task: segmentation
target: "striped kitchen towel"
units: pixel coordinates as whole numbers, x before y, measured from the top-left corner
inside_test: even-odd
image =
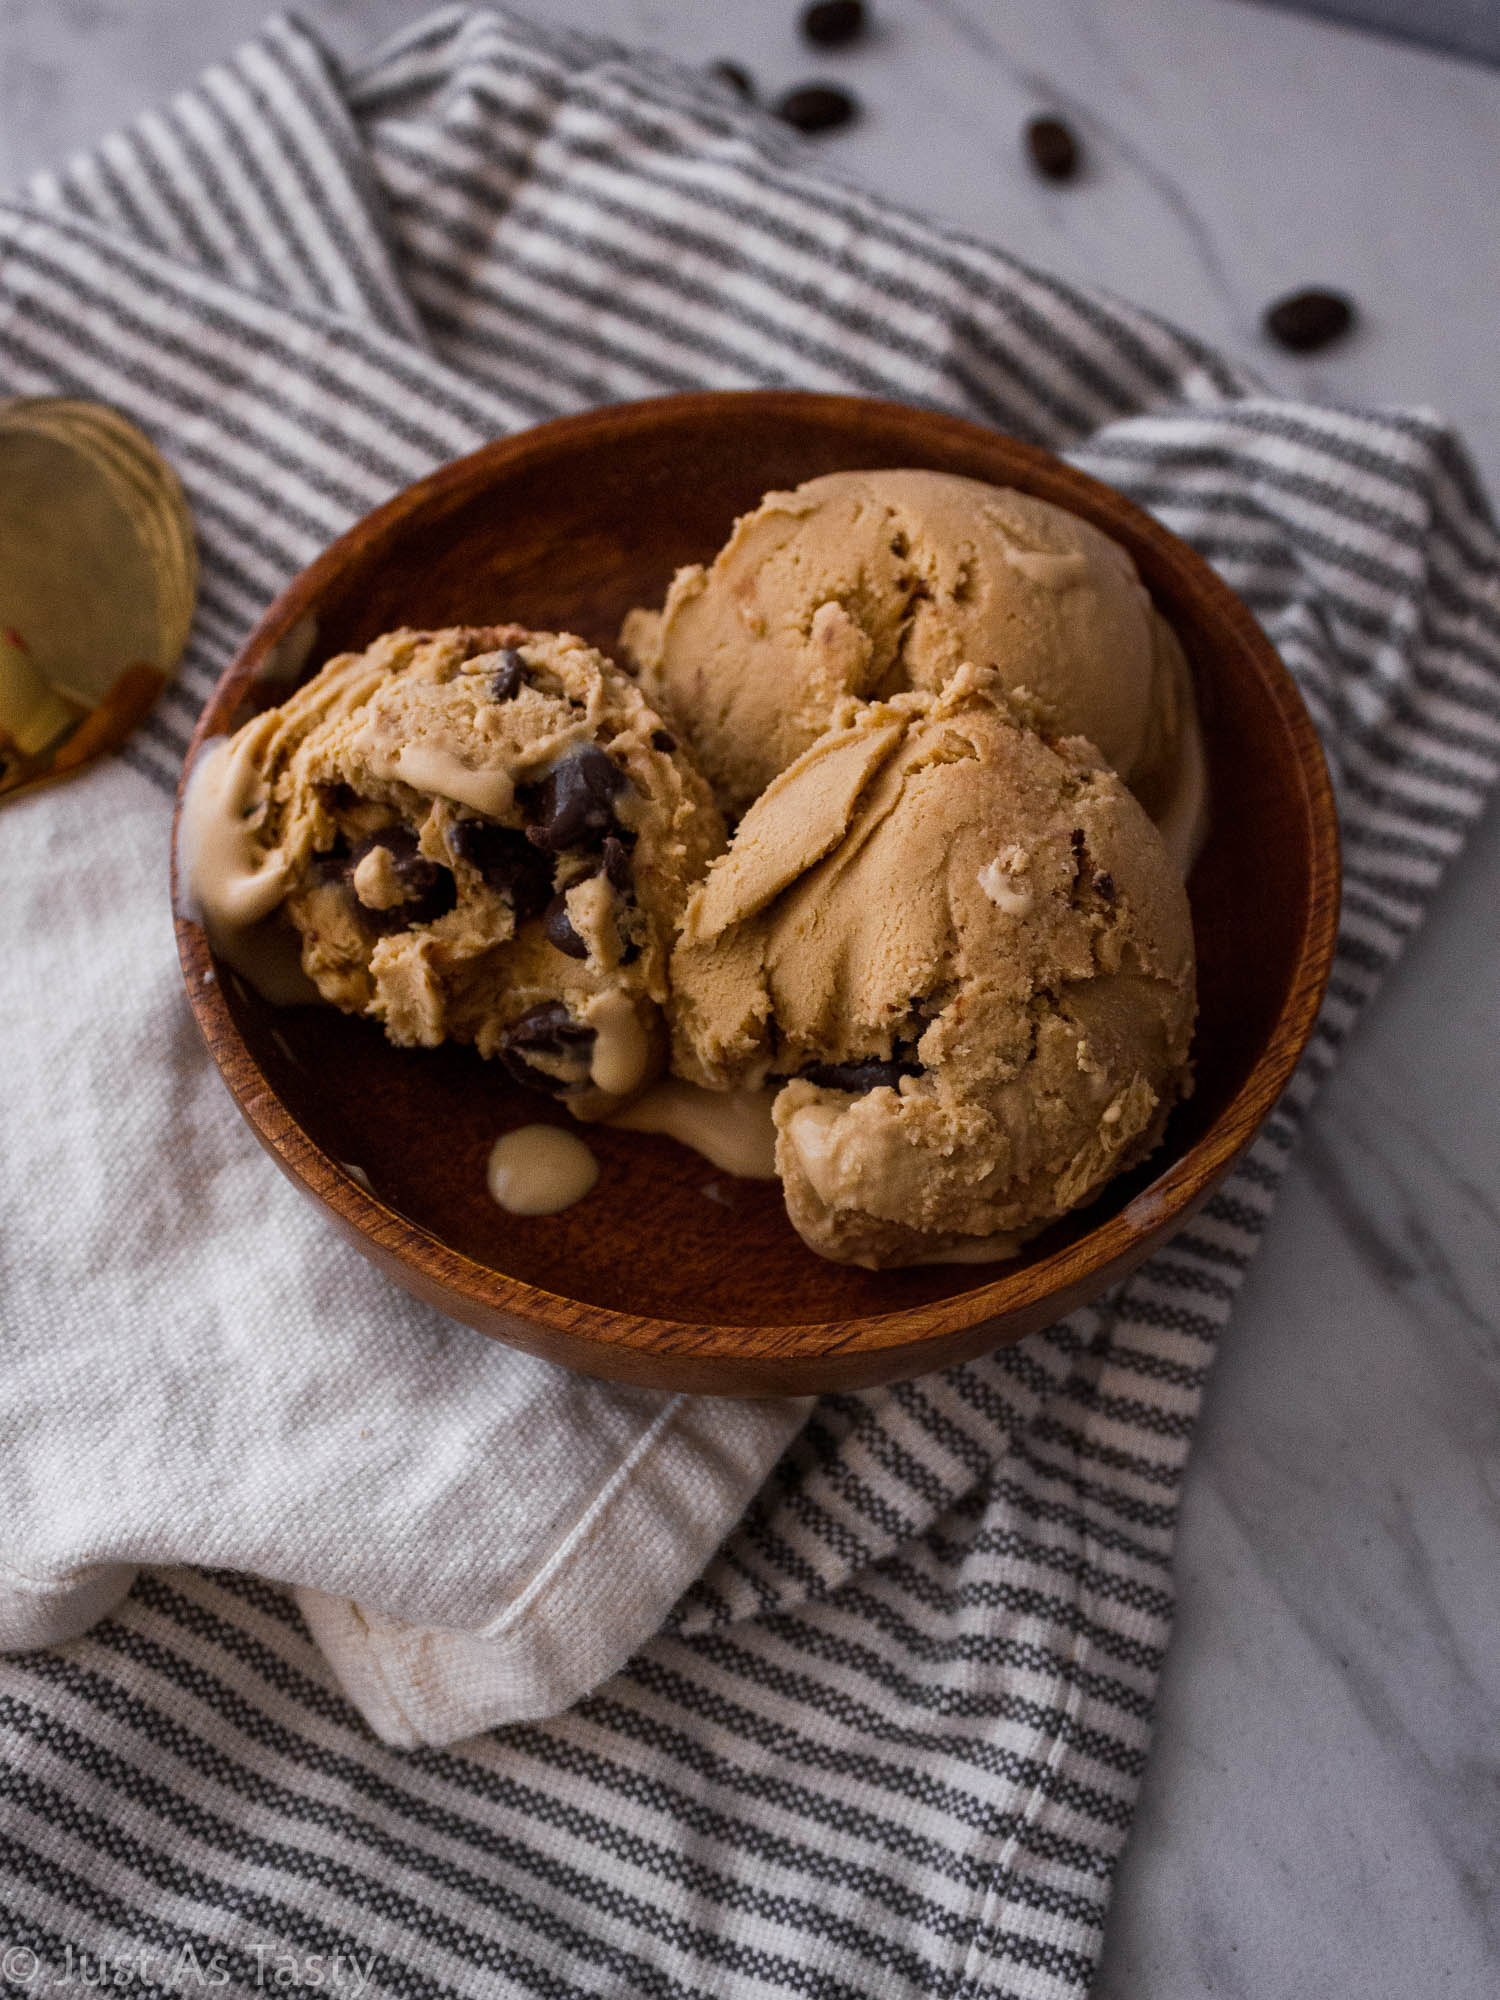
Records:
[[[102,395],[136,415],[181,469],[203,537],[204,599],[186,675],[127,758],[166,804],[197,705],[262,604],[319,546],[394,487],[496,433],[595,402],[690,387],[805,386],[932,403],[1065,451],[1192,540],[1253,606],[1301,684],[1329,749],[1343,814],[1347,884],[1339,958],[1316,1042],[1248,1159],[1187,1230],[1120,1289],[1020,1347],[893,1388],[820,1400],[716,1555],[630,1662],[562,1714],[402,1751],[378,1742],[327,1666],[291,1596],[221,1548],[215,1569],[143,1569],[126,1601],[79,1639],[0,1662],[0,1971],[14,1982],[104,1959],[142,1983],[256,1993],[276,1979],[392,1995],[1061,1999],[1086,1991],[1144,1760],[1170,1612],[1174,1509],[1203,1383],[1312,1095],[1479,813],[1500,759],[1500,616],[1496,534],[1459,445],[1435,418],[1294,405],[1144,312],[1055,282],[822,176],[801,143],[670,64],[491,13],[447,10],[416,27],[359,74],[342,77],[306,31],[284,19],[168,108],[0,208],[0,388]],[[374,1673],[393,1677],[385,1733],[422,1698],[421,1615],[396,1636],[368,1633]],[[31,1474],[108,1494],[108,1435],[56,1432]]]

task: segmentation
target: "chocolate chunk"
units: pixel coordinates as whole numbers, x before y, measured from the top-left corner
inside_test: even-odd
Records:
[[[863,33],[867,24],[867,12],[862,0],[814,0],[814,4],[805,7],[801,17],[802,33],[809,42],[819,47],[835,47],[847,45]]]
[[[505,702],[514,698],[526,680],[526,664],[520,653],[512,648],[506,648],[500,653],[499,664],[491,676],[490,691],[492,699],[497,702]]]
[[[652,732],[651,742],[654,748],[663,753],[671,753],[677,749],[677,740],[670,732],[663,728],[658,728]]]
[[[522,795],[523,806],[534,823],[527,826],[526,837],[534,846],[553,853],[621,831],[612,802],[629,781],[625,772],[597,746],[585,745],[563,761],[539,784]]]
[[[733,92],[745,103],[755,103],[756,91],[752,77],[742,65],[727,59],[722,59],[709,64],[709,73]]]
[[[341,835],[331,849],[315,853],[312,858],[311,871],[313,880],[320,884],[347,882],[350,871],[350,853],[348,839]]]
[[[776,117],[807,135],[833,130],[852,122],[858,115],[859,106],[852,94],[838,86],[814,83],[795,88],[782,96],[771,109]]]
[[[1285,296],[1266,308],[1263,319],[1264,329],[1271,338],[1290,351],[1297,353],[1311,353],[1322,349],[1347,334],[1354,324],[1356,315],[1352,302],[1342,295],[1319,289],[1309,289]]]
[[[1025,127],[1025,140],[1033,165],[1043,177],[1060,182],[1072,179],[1078,171],[1082,151],[1071,129],[1056,115],[1033,118]]]
[[[540,913],[552,895],[552,863],[528,841],[523,832],[479,819],[462,818],[453,822],[448,831],[448,844],[455,857],[471,865],[491,889],[510,898],[518,924]]]
[[[872,1059],[853,1063],[837,1064],[815,1064],[798,1072],[801,1076],[819,1087],[859,1094],[881,1087],[895,1088],[902,1077],[915,1077],[924,1073],[922,1065],[911,1061]]]
[[[624,842],[615,836],[607,836],[603,844],[601,861],[602,871],[613,888],[623,894],[631,889],[633,874],[630,850]]]
[[[547,906],[543,920],[545,934],[554,947],[572,958],[583,960],[589,956],[587,943],[574,930],[567,910],[565,893],[559,893],[553,897]]]
[[[356,844],[350,851],[346,866],[350,882],[361,861],[378,846],[388,851],[396,879],[403,893],[402,901],[388,909],[371,909],[355,898],[360,918],[367,928],[385,935],[434,922],[456,907],[458,886],[451,871],[420,854],[416,833],[407,827],[399,826],[381,830]]]
[[[1115,898],[1115,887],[1111,873],[1105,871],[1097,871],[1092,878],[1092,889],[1104,902],[1113,902]]]
[[[550,1057],[558,1060],[584,1062],[585,1053],[593,1043],[595,1031],[575,1021],[562,1002],[540,1003],[502,1031],[498,1053],[504,1066],[519,1084],[560,1095],[570,1087],[569,1082],[534,1067],[528,1056]]]

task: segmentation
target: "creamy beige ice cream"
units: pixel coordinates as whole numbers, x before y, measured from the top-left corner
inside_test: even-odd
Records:
[[[1193,724],[1191,680],[1174,637],[1153,609],[1129,555],[1113,540],[1068,511],[1019,492],[928,470],[834,473],[767,497],[743,518],[712,564],[679,570],[660,613],[636,609],[626,620],[621,640],[647,694],[685,738],[725,808],[738,814],[827,727],[843,698],[886,699],[902,689],[939,689],[964,662],[995,669],[1006,688],[1029,690],[1060,732],[1086,735],[1157,817],[1178,778],[1183,735]]]
[[[1189,1087],[1188,1049],[1195,1008],[1192,927],[1182,880],[1142,807],[1087,741],[1039,734],[1036,708],[1009,698],[998,673],[962,666],[940,693],[912,692],[862,707],[854,705],[763,792],[690,900],[672,965],[676,1070],[716,1090],[787,1077],[775,1100],[778,1163],[792,1220],[808,1245],[826,1256],[876,1267],[995,1252],[1083,1202],[1157,1144],[1168,1111]]]
[[[625,675],[577,638],[510,627],[389,633],[358,654],[339,655],[285,701],[222,742],[194,772],[183,814],[192,891],[220,954],[243,963],[246,937],[281,910],[297,929],[302,967],[325,1001],[378,1020],[393,1043],[431,1047],[451,1037],[501,1059],[517,1079],[556,1094],[581,1116],[603,1115],[631,1099],[665,1066],[668,951],[688,890],[724,842],[723,823],[702,779]]]

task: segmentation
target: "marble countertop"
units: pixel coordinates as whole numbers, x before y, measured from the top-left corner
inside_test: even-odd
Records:
[[[1179,1610],[1141,1809],[1126,1852],[1094,2000],[1358,1995],[1360,2000],[1488,2000],[1500,1987],[1500,917],[1500,813],[1491,811],[1321,1102],[1216,1366],[1187,1481],[1178,1551]],[[879,31],[859,50],[815,57],[798,43],[793,0],[742,0],[731,10],[680,0],[522,0],[532,15],[592,27],[696,61],[733,56],[770,92],[820,73],[857,90],[866,116],[824,143],[831,166],[1045,267],[1117,290],[1236,352],[1286,391],[1345,401],[1434,404],[1460,426],[1492,494],[1499,493],[1500,71],[1238,0],[878,0]],[[80,145],[171,89],[258,24],[268,0],[4,0],[0,7],[0,186]],[[1348,290],[1364,315],[1357,335],[1325,358],[1297,363],[1265,345],[1257,326],[1266,300],[1309,281]],[[1063,189],[1040,185],[1022,169],[1016,133],[1038,109],[1061,109],[1085,138],[1088,173]],[[301,0],[300,12],[350,53],[425,11],[422,0]]]

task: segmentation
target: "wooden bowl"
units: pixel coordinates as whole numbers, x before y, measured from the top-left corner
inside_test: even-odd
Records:
[[[733,1180],[666,1139],[590,1130],[602,1171],[594,1192],[562,1215],[528,1220],[503,1213],[486,1193],[486,1156],[503,1129],[567,1116],[466,1049],[395,1050],[372,1023],[320,1008],[272,1008],[228,974],[216,980],[200,926],[179,918],[177,934],[189,1001],[237,1104],[269,1152],[365,1255],[417,1296],[484,1333],[588,1373],[666,1389],[732,1394],[797,1393],[875,1384],[953,1363],[1046,1325],[1117,1281],[1184,1222],[1250,1141],[1286,1082],[1312,1028],[1333,955],[1338,896],[1337,823],[1320,745],[1296,689],[1248,610],[1192,550],[1122,496],[1040,450],[949,416],[859,398],[778,392],[696,394],[617,406],[542,425],[442,468],[369,515],[300,575],[273,605],[216,687],[194,741],[232,729],[265,699],[266,667],[307,648],[307,670],[392,628],[516,620],[540,629],[570,629],[608,650],[629,605],[658,603],[676,566],[710,557],[762,493],[838,469],[923,466],[1017,487],[1073,510],[1119,539],[1182,638],[1196,673],[1206,738],[1213,830],[1189,883],[1201,971],[1196,1094],[1173,1114],[1162,1150],[1085,1210],[1050,1227],[1014,1264],[873,1273],[820,1260],[786,1222],[777,1185]]]

